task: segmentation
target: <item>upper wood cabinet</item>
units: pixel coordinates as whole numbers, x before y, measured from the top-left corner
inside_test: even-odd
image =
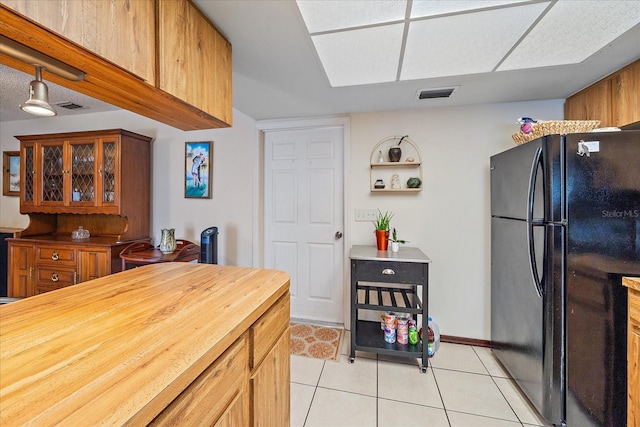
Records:
[[[149,228],[150,204],[150,146],[151,138],[120,129],[40,135],[16,136],[21,142],[21,188],[20,213],[71,214],[101,214],[119,216],[113,220],[118,223],[119,218],[126,218],[127,223],[125,235],[132,239],[148,237]]]
[[[68,1],[50,0],[44,1],[2,0],[2,3],[53,31],[60,34],[129,71],[152,84],[155,84],[155,45],[154,0],[116,1]]]
[[[86,72],[85,80],[77,82],[68,80],[44,70],[44,79],[92,97],[183,130],[193,130],[229,127],[232,123],[232,88],[231,45],[190,0],[50,0],[44,1],[0,0],[0,34],[14,41]],[[0,54],[0,63],[29,74],[33,74],[33,66],[6,55]]]
[[[565,120],[601,120],[600,127],[623,126],[640,121],[640,103],[638,93],[640,93],[640,60],[599,81],[568,98],[565,103],[564,112]]]
[[[231,45],[214,27],[202,13],[189,1],[176,0],[168,1],[158,1],[158,14],[159,88],[228,123],[232,122],[231,69]]]

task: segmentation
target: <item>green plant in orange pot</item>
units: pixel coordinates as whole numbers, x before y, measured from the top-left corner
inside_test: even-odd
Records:
[[[375,229],[376,239],[377,245],[377,249],[385,252],[388,248],[389,227],[390,221],[394,214],[388,211],[383,214],[379,209],[377,219],[373,222]]]

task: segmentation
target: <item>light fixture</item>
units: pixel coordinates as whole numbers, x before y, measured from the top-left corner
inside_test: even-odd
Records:
[[[29,91],[30,89],[30,97],[24,104],[20,105],[20,109],[28,113],[39,116],[54,116],[57,114],[54,108],[49,104],[48,93],[48,89],[46,85],[42,80],[41,73],[42,67],[37,65],[35,67],[35,80],[31,81]]]

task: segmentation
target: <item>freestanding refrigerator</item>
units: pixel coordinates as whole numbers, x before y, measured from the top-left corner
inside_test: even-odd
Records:
[[[555,425],[582,426],[626,426],[626,346],[627,294],[621,283],[622,276],[640,276],[640,130],[545,136],[491,157],[491,338],[493,352],[542,415]]]

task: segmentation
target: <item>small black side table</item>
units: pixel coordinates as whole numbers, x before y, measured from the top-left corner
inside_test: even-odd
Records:
[[[397,254],[390,251],[378,251],[375,246],[355,246],[350,249],[351,269],[351,338],[350,363],[355,362],[355,350],[421,359],[421,371],[426,373],[428,362],[427,344],[414,344],[386,343],[380,321],[359,320],[358,315],[359,310],[370,310],[380,312],[392,311],[396,313],[411,314],[423,329],[423,338],[427,340],[428,322],[428,271],[431,260],[418,248],[402,246]]]

